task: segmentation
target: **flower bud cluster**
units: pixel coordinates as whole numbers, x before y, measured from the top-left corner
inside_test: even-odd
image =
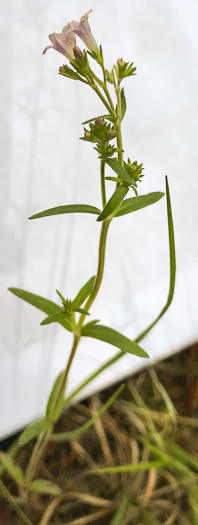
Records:
[[[59,73],[64,76],[71,79],[76,80],[78,80],[82,82],[87,83],[76,71],[72,70],[69,66],[65,65],[64,65],[59,68]]]
[[[62,301],[63,305],[65,314],[68,316],[71,315],[74,310],[72,301],[69,299],[65,299],[63,300]]]
[[[129,157],[128,159],[128,162],[123,162],[123,165],[127,173],[130,175],[134,182],[141,182],[141,180],[140,180],[144,175],[142,172],[144,168],[141,166],[143,166],[142,162],[139,166],[136,161],[135,160],[132,164]]]
[[[75,58],[69,62],[71,63],[71,64],[77,72],[78,73],[82,76],[86,77],[91,73],[90,68],[89,62],[87,57],[87,53],[84,49],[83,52],[76,46],[74,46],[73,50]]]
[[[128,77],[134,75],[136,70],[136,67],[133,67],[133,63],[125,62],[122,58],[117,60],[117,64],[114,67],[115,72],[118,80],[120,82],[126,77]]]
[[[117,132],[114,126],[107,122],[101,117],[97,117],[95,121],[89,124],[89,131],[84,127],[84,137],[81,137],[81,140],[92,142],[97,144],[94,149],[98,152],[100,158],[105,159],[112,156],[117,150],[114,145],[110,145],[109,142],[117,136]]]
[[[57,293],[61,299],[63,305],[62,312],[63,313],[67,316],[65,317],[71,317],[74,312],[82,313],[88,315],[90,314],[85,310],[84,309],[79,307],[77,303],[76,305],[76,299],[73,300],[73,301],[70,299],[65,299],[62,295],[57,289],[56,291]]]

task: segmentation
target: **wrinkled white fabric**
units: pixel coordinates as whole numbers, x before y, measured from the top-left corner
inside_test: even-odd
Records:
[[[88,87],[58,75],[58,70],[65,58],[51,49],[44,57],[41,52],[48,43],[48,33],[59,32],[68,21],[77,20],[89,9],[94,9],[89,19],[92,32],[98,44],[102,44],[107,67],[121,57],[137,65],[137,76],[125,80],[128,111],[123,122],[123,134],[126,156],[144,163],[145,175],[141,185],[141,195],[153,191],[164,191],[164,175],[168,174],[174,219],[177,254],[177,282],[174,300],[169,311],[141,345],[150,355],[150,361],[127,355],[92,384],[85,393],[91,393],[136,370],[181,349],[198,338],[198,262],[197,223],[198,217],[197,194],[198,187],[197,166],[198,111],[197,106],[198,80],[198,36],[197,32],[198,4],[192,0],[133,0],[113,1],[96,1],[37,0],[33,2],[4,0],[1,6],[0,28],[1,34],[1,95],[0,100],[1,122],[1,155],[0,304],[1,308],[0,373],[0,437],[7,435],[42,414],[53,380],[66,363],[71,343],[71,336],[60,327],[39,327],[40,322],[46,316],[6,291],[9,286],[20,287],[56,301],[55,287],[67,297],[73,298],[79,289],[96,271],[98,242],[100,226],[92,215],[68,215],[29,221],[27,217],[39,211],[62,204],[85,203],[100,207],[99,166],[96,153],[90,144],[77,140],[83,134],[81,124],[84,120],[105,113],[101,103]],[[109,232],[105,273],[101,291],[92,309],[93,317],[133,338],[151,321],[166,301],[169,269],[166,206],[165,198],[153,206],[114,221]],[[95,340],[85,339],[80,344],[69,382],[69,390],[117,351],[112,347]],[[77,45],[82,48],[82,43],[77,39]],[[109,182],[109,191],[113,183]]]

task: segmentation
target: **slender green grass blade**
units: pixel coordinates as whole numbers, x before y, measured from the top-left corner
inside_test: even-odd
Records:
[[[125,515],[127,509],[128,503],[128,497],[126,496],[124,496],[121,503],[119,508],[114,517],[110,525],[122,525],[122,521]]]
[[[194,456],[175,443],[173,442],[171,442],[167,444],[167,449],[169,453],[175,457],[175,459],[176,459],[182,463],[191,466],[194,472],[194,470],[198,471],[198,459]]]
[[[192,479],[193,479],[195,475],[194,474],[184,463],[177,459],[175,457],[172,453],[171,455],[165,450],[163,451],[158,448],[141,436],[139,436],[139,441],[146,445],[151,452],[158,457],[163,461],[166,462],[167,466],[172,469],[176,471],[178,471],[186,475],[191,477],[192,475]]]
[[[50,441],[62,441],[66,440],[73,439],[81,435],[86,431],[92,426],[95,424],[96,420],[100,418],[109,408],[120,394],[122,391],[125,385],[121,385],[114,393],[98,412],[98,413],[91,418],[83,425],[79,428],[72,431],[70,431],[62,433],[52,434],[50,437]]]
[[[140,341],[145,337],[161,318],[165,313],[169,307],[172,301],[174,293],[175,286],[176,268],[176,259],[175,248],[174,231],[172,213],[170,196],[168,180],[166,176],[166,189],[167,211],[168,226],[169,242],[169,253],[170,275],[169,290],[166,304],[165,305],[155,320],[136,338],[136,342]]]
[[[128,464],[119,466],[104,468],[95,469],[91,471],[87,471],[85,475],[90,475],[113,474],[117,474],[129,472],[147,471],[154,468],[157,469],[157,468],[161,468],[167,465],[167,461],[160,459],[161,460],[156,460],[148,462],[135,464]]]

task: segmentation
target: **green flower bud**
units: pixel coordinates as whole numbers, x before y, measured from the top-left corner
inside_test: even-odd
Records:
[[[106,72],[107,81],[112,84],[115,85],[115,77],[113,69],[113,67],[110,73],[107,69]]]
[[[101,118],[103,117],[98,116],[100,117],[97,117],[95,121],[95,125],[96,127],[100,127],[101,129],[102,125],[103,127],[105,123],[103,119]]]

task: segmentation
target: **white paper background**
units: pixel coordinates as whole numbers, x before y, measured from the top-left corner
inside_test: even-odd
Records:
[[[82,134],[81,121],[105,112],[100,102],[87,87],[57,75],[58,68],[65,61],[63,56],[52,50],[42,57],[42,50],[48,43],[48,33],[59,32],[68,21],[75,20],[91,8],[90,23],[98,45],[102,42],[107,68],[121,56],[137,65],[138,76],[126,79],[125,86],[128,109],[123,125],[125,155],[144,163],[145,175],[141,187],[141,194],[153,191],[164,191],[164,175],[168,174],[173,208],[177,254],[177,283],[174,301],[169,311],[142,345],[150,354],[150,363],[180,349],[198,338],[198,254],[197,231],[198,208],[197,204],[198,118],[197,100],[198,86],[198,3],[192,0],[131,0],[115,1],[43,0],[4,0],[1,5],[1,94],[0,101],[1,123],[1,170],[0,293],[1,311],[0,374],[0,400],[1,405],[0,428],[1,437],[11,433],[42,413],[53,380],[66,362],[72,337],[61,328],[38,326],[44,316],[32,307],[23,303],[7,291],[8,286],[20,287],[57,301],[55,288],[60,289],[65,296],[73,298],[80,287],[95,273],[97,261],[97,247],[100,226],[91,215],[68,215],[28,222],[27,217],[38,211],[61,204],[83,203],[101,206],[97,156],[90,144],[77,140]],[[168,289],[168,246],[165,198],[153,206],[114,221],[109,232],[106,268],[101,291],[92,309],[92,315],[132,338],[152,320],[166,300]],[[81,342],[69,383],[70,389],[115,352],[114,348],[96,341],[86,339]],[[111,369],[101,376],[85,393],[94,391],[145,365],[149,361],[127,355]]]

